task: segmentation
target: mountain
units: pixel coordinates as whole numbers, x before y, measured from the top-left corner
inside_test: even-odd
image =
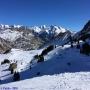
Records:
[[[0,54],[2,54],[10,50],[11,50],[11,46],[8,42],[1,38],[0,39]]]
[[[38,47],[43,44],[44,41],[43,41],[38,37],[33,34],[30,30],[16,29],[2,29],[4,30],[0,30],[0,37],[5,40],[9,42],[10,42],[10,43],[13,49],[14,48],[27,50],[40,48]]]
[[[39,27],[37,26],[31,27],[31,28],[35,34],[36,35],[43,39],[44,40],[49,41],[51,39],[56,37],[57,35],[61,33],[65,33],[67,30],[66,29],[55,25],[47,26],[44,25]]]
[[[0,29],[6,29],[17,28],[17,29],[22,27],[22,25],[8,25],[0,24]]]
[[[56,34],[63,33],[67,30],[66,29],[55,25],[47,26],[44,25],[39,27],[37,26],[31,27],[31,29],[35,30],[33,31],[38,33],[39,34],[43,34],[41,33],[46,32],[48,34]]]
[[[85,37],[86,40],[88,37],[86,38],[85,35],[87,36],[89,34],[90,28],[89,29],[90,24],[88,23],[87,23],[82,30],[76,33],[74,33],[66,29],[56,26],[52,26],[52,25],[48,27],[44,25],[44,26],[37,27],[39,26],[31,27],[29,27],[23,26],[19,28],[10,27],[8,28],[3,27],[5,28],[0,29],[0,49],[3,50],[4,55],[1,52],[0,57],[0,89],[8,89],[13,90],[11,89],[20,90],[90,90],[90,51],[88,55],[84,54],[86,53],[81,53],[82,48],[85,52],[89,50],[85,49],[85,44],[83,48],[84,41],[79,43],[80,48],[77,48],[78,45],[72,41],[74,39],[79,40],[83,39]],[[10,64],[18,64],[15,66],[17,66],[14,70],[14,74],[11,74],[11,72],[8,68],[12,65]],[[9,50],[8,49],[9,46],[12,47],[12,48],[9,53],[4,53]],[[6,60],[7,60],[11,63],[6,63],[5,59]],[[73,47],[71,49],[71,44],[72,43],[73,43]],[[19,76],[15,75],[18,71],[19,72],[18,74]],[[15,77],[18,80],[20,81],[15,81]],[[89,49],[90,47],[87,45]],[[20,76],[20,79],[18,77]]]
[[[50,43],[53,39],[53,41],[57,40],[58,37],[59,42],[62,38],[62,40],[64,39],[64,35],[69,34],[71,34],[67,32],[69,31],[70,33],[70,31],[59,26],[54,25],[48,26],[42,25],[44,26],[38,26],[30,27],[18,25],[2,25],[1,23],[0,30],[0,37],[5,40],[9,42],[10,42],[10,43],[12,47],[13,48],[22,49],[26,50],[37,49],[43,46],[48,43]],[[61,43],[60,41],[59,43]]]
[[[90,38],[90,19],[84,26],[82,30],[78,32],[74,35],[74,38],[78,40],[87,40],[85,39]]]
[[[89,20],[81,31],[83,33],[89,33],[90,31],[90,20]]]

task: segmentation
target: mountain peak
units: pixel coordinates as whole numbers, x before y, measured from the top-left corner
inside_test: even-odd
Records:
[[[15,28],[19,28],[23,26],[21,25],[17,25],[13,24],[15,25],[10,25],[0,24],[0,29],[8,29]]]

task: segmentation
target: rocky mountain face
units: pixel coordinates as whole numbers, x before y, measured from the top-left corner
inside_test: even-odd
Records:
[[[12,48],[10,44],[8,44],[10,43],[4,40],[5,39],[0,38],[0,54],[2,54],[10,51],[11,47]]]
[[[15,29],[2,29],[4,30],[0,30],[0,37],[5,40],[9,42],[13,49],[14,48],[26,50],[36,49],[40,47],[40,46],[44,44],[44,41],[42,40],[38,37],[33,34],[31,30],[16,29]]]
[[[90,31],[90,20],[89,20],[81,31],[81,33],[89,33]]]
[[[13,44],[15,49],[16,48],[27,50],[37,49],[45,43],[45,41],[44,41],[40,38],[39,37],[34,35],[32,31],[28,30],[22,30],[21,33],[22,31],[22,35],[17,38],[13,43],[15,44]]]
[[[69,31],[61,27],[55,25],[55,26],[52,25],[47,27],[47,26],[44,25],[39,27],[37,26],[31,27],[16,25],[9,25],[11,26],[7,25],[0,25],[0,38],[4,39],[6,41],[10,44],[12,48],[22,49],[26,50],[37,49],[41,47],[49,42],[53,40],[57,40],[58,37],[58,39],[62,39],[66,38],[64,37],[67,33],[68,34],[67,36],[71,34],[70,31],[68,32]]]
[[[31,27],[31,28],[35,35],[41,38],[45,41],[50,41],[50,40],[55,38],[56,37],[61,33],[65,33],[67,30],[66,29],[55,25],[56,26],[50,25],[52,26],[46,26],[44,25],[39,27],[37,26]]]
[[[88,38],[90,38],[90,19],[85,25],[81,31],[77,32],[74,36],[75,39],[80,40],[84,40]]]

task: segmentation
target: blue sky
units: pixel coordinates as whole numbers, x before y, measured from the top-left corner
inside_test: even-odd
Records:
[[[76,30],[77,31],[82,29],[84,25],[90,18],[90,0],[0,0],[0,23],[5,24],[20,24],[32,26],[35,25],[60,25],[66,28],[68,28],[72,30]]]

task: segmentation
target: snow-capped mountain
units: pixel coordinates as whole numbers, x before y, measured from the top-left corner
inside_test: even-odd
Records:
[[[56,38],[58,35],[63,34],[67,32],[67,29],[63,28],[59,26],[54,25],[48,26],[43,25],[43,26],[38,27],[38,26],[31,27],[31,29],[34,33],[35,35],[40,37],[41,38],[45,41],[49,41]]]
[[[0,37],[8,41],[14,42],[12,41],[14,41],[20,37],[22,36],[23,32],[19,32],[15,30],[7,29],[3,30],[1,30],[0,33]]]
[[[33,30],[35,32],[39,34],[42,34],[44,32],[45,33],[46,32],[48,34],[57,34],[66,32],[66,29],[61,27],[61,26],[52,25],[50,26],[43,25],[41,26],[37,26],[29,27],[21,25],[6,25],[0,24],[0,29],[16,29],[14,28],[20,29],[21,28]]]
[[[0,24],[0,29],[11,28],[9,27],[11,26],[7,25]]]
[[[42,34],[43,32],[49,34],[57,34],[66,32],[66,29],[59,26],[54,25],[48,26],[42,25],[44,26],[39,26],[41,27],[37,26],[31,27],[32,30],[35,30],[33,31],[39,34]]]
[[[85,48],[85,43],[81,41],[81,42],[77,44],[78,43],[74,42],[73,38],[77,39],[78,41],[78,38],[81,39],[81,36],[85,37],[85,35],[89,34],[90,28],[90,24],[86,24],[86,25],[83,30],[76,34],[72,32],[61,27],[55,26],[50,26],[48,27],[44,25],[44,26],[37,27],[37,26],[28,28],[24,26],[23,27],[13,28],[4,28],[0,29],[0,53],[3,49],[3,53],[0,54],[0,89],[8,89],[13,90],[11,89],[18,90],[90,90],[90,50],[89,51],[88,55],[87,52],[90,47],[90,46],[86,44],[88,47]],[[15,65],[16,63],[16,68],[13,68],[13,73],[12,75],[12,70],[10,71],[9,69],[12,64]],[[10,49],[11,49],[10,52],[6,53],[4,52]],[[85,52],[81,52],[82,49]],[[19,76],[15,75],[18,73]],[[70,46],[72,46],[72,42],[73,43],[73,47]],[[9,61],[8,63],[5,61]],[[12,46],[12,49],[10,47]],[[90,37],[89,35],[88,38]],[[76,47],[79,46],[81,47]],[[43,48],[38,48],[41,47]],[[35,50],[30,50],[33,49]],[[85,53],[86,51],[86,55]]]
[[[46,25],[40,26],[36,26],[30,27],[18,25],[5,25],[1,24],[0,29],[0,36],[1,38],[7,40],[5,41],[9,41],[13,48],[21,48],[26,50],[35,49],[36,49],[43,46],[44,45],[50,42],[52,41],[50,40],[56,40],[56,38],[60,38],[58,39],[59,41],[57,42],[61,43],[61,42],[60,40],[64,38],[64,34],[69,34],[70,36],[70,33],[68,33],[68,30],[59,26],[55,26],[57,25],[53,26],[54,25],[49,26],[44,26]]]
[[[0,29],[8,29],[17,28],[21,28],[23,26],[21,25],[8,25],[0,24]]]

